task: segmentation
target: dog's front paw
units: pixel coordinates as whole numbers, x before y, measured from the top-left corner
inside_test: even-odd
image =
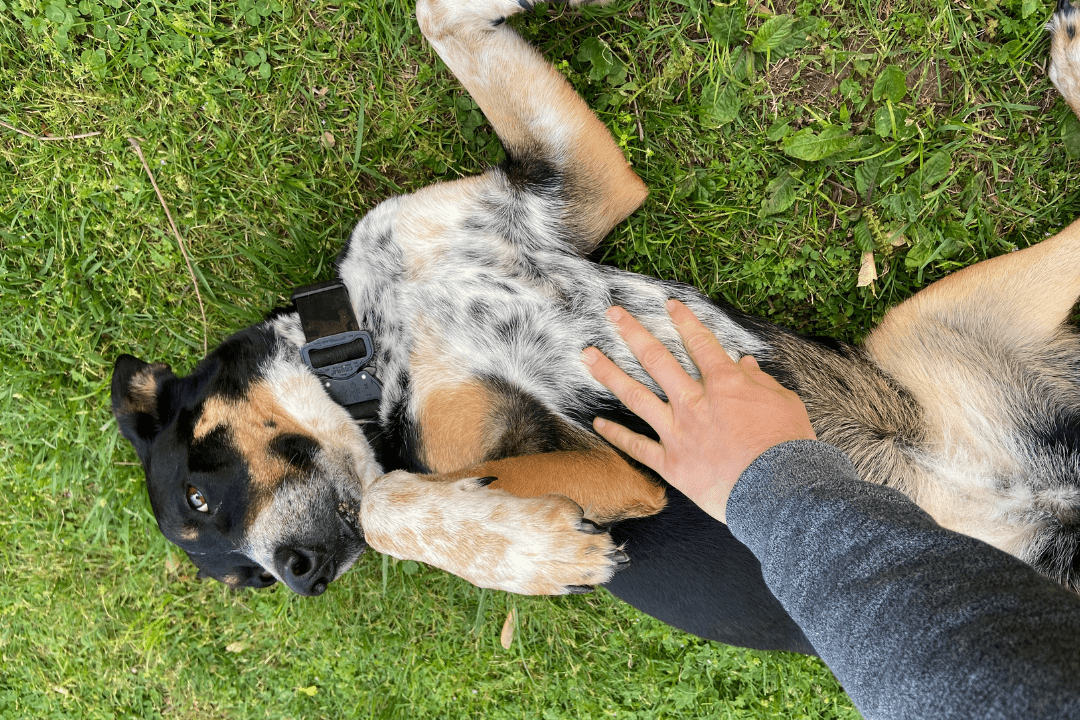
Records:
[[[487,486],[492,478],[472,478],[449,482],[430,481],[404,472],[394,472],[376,481],[366,492],[361,507],[361,519],[367,543],[376,550],[398,558],[418,560],[451,572],[478,586],[529,595],[550,595],[585,592],[607,581],[630,560],[605,531],[583,517],[581,509],[573,500],[557,494],[525,499]]]
[[[1069,0],[1059,0],[1058,7],[1046,27],[1051,36],[1050,63],[1049,75],[1052,82],[1075,113],[1080,117],[1080,36],[1080,12],[1070,4]]]
[[[562,495],[548,495],[538,498],[519,498],[494,489],[492,500],[501,507],[492,513],[501,520],[486,530],[498,534],[498,539],[493,538],[493,546],[502,546],[500,551],[480,560],[490,566],[462,576],[474,584],[529,595],[550,595],[590,592],[594,585],[606,583],[619,570],[627,566],[630,560],[625,552],[616,546],[608,533],[591,521],[583,517],[581,508],[573,501]]]

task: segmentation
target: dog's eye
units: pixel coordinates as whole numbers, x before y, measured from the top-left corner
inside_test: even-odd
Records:
[[[209,511],[208,505],[201,491],[191,486],[187,487],[187,499],[191,507],[197,511],[205,513]]]

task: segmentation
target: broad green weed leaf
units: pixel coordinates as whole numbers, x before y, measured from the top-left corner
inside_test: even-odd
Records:
[[[1068,112],[1064,121],[1061,126],[1060,132],[1062,141],[1068,156],[1072,159],[1080,158],[1080,121],[1072,112]]]
[[[903,190],[886,196],[880,201],[880,206],[889,211],[887,215],[897,219],[902,219],[911,222],[915,222],[923,206],[922,198],[919,192],[917,177],[915,182],[910,181],[904,184]]]
[[[839,92],[842,96],[852,100],[858,99],[862,92],[862,87],[857,81],[849,77],[842,80],[839,87]]]
[[[905,266],[910,269],[921,269],[933,262],[944,260],[954,257],[962,248],[961,242],[956,238],[945,235],[938,231],[925,228],[921,226],[913,226],[918,240],[905,255]]]
[[[939,183],[947,177],[951,166],[951,161],[948,154],[942,151],[934,154],[924,162],[922,169],[922,184],[924,188],[928,188]]]
[[[857,192],[868,202],[876,189],[885,187],[893,181],[898,175],[897,168],[888,164],[898,157],[898,149],[894,151],[869,158],[856,168],[854,172]],[[878,150],[882,147],[879,143],[874,146],[874,150]]]
[[[935,239],[931,238],[926,230],[918,225],[912,225],[908,231],[908,236],[917,238],[915,242],[905,255],[904,264],[909,269],[920,269],[930,262],[933,256],[936,245]]]
[[[943,231],[943,237],[957,241],[957,245],[956,252],[960,249],[958,244],[966,244],[969,240],[970,234],[967,228],[961,223],[953,221],[945,224]]]
[[[885,99],[894,103],[900,102],[906,94],[907,90],[904,72],[899,66],[889,65],[880,74],[873,87],[872,96],[875,102]]]
[[[794,171],[786,170],[770,182],[765,191],[766,197],[759,211],[758,216],[763,217],[783,212],[790,208],[797,198],[798,183],[797,178],[801,175],[801,171]]]
[[[886,138],[893,136],[895,130],[897,136],[903,135],[900,131],[905,127],[905,122],[908,114],[905,110],[889,105],[885,105],[878,108],[874,115],[875,132],[879,137]]]
[[[741,0],[737,0],[732,6],[720,6],[714,7],[712,12],[706,20],[706,27],[711,37],[718,43],[729,46],[740,42],[745,34],[745,5]]]
[[[882,106],[877,109],[874,118],[874,123],[875,133],[880,137],[885,138],[892,135],[894,118],[892,110],[889,106]]]
[[[784,118],[779,118],[766,130],[766,136],[769,141],[776,142],[780,140],[789,134],[791,129],[790,124],[790,119]]]
[[[605,79],[614,84],[622,82],[625,78],[625,66],[614,54],[604,41],[595,37],[590,37],[583,41],[576,59],[590,64],[589,77],[595,81],[600,81]]]
[[[853,234],[856,245],[860,252],[864,253],[873,251],[875,247],[873,236],[867,220],[864,218],[857,223],[853,229]]]
[[[877,181],[880,170],[884,162],[884,156],[880,155],[866,160],[854,170],[854,174],[856,185],[856,189],[859,195],[869,200],[873,190],[877,189]]]
[[[702,97],[703,106],[702,115],[703,121],[715,126],[726,124],[737,118],[742,105],[739,89],[734,83],[728,83],[723,90],[718,92],[714,86],[708,86],[703,90]]]
[[[45,7],[45,14],[46,18],[55,23],[63,23],[66,18],[65,8],[61,5],[51,4]]]
[[[783,150],[785,154],[798,159],[814,161],[820,160],[843,151],[851,145],[853,138],[841,128],[835,127],[828,127],[819,134],[815,134],[811,128],[806,128],[783,139]]]
[[[755,52],[765,52],[775,50],[791,37],[795,20],[794,16],[786,15],[777,15],[765,21],[754,36],[751,47]]]

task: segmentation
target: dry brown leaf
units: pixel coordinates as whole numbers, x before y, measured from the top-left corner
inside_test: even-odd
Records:
[[[332,133],[328,131],[324,131],[322,135],[322,142],[326,148],[330,148],[335,147],[336,141]]]
[[[516,626],[516,609],[511,609],[507,616],[501,631],[500,640],[504,649],[509,649],[513,643]]]
[[[321,97],[327,94],[329,87],[323,87],[321,88],[313,88],[314,93],[317,97]]]
[[[862,264],[858,276],[857,287],[865,287],[875,281],[878,277],[875,264],[874,252],[864,252],[862,256]]]

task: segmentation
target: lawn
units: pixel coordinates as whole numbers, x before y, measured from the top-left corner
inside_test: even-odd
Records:
[[[850,718],[859,716],[827,669],[814,658],[735,649],[685,636],[621,604],[604,592],[549,600],[482,591],[434,569],[368,554],[322,598],[299,598],[282,589],[235,592],[195,577],[192,567],[155,529],[134,452],[119,437],[108,409],[111,362],[123,351],[188,371],[210,345],[284,301],[294,286],[331,276],[331,261],[357,218],[381,199],[438,180],[474,173],[500,157],[498,142],[475,106],[426,45],[404,0],[79,0],[0,0],[0,460],[11,505],[0,524],[0,717],[371,718]],[[514,20],[596,109],[652,192],[645,205],[605,241],[597,260],[696,285],[718,299],[807,333],[857,340],[893,305],[950,270],[1036,242],[1080,214],[1074,158],[1080,157],[1080,126],[1047,81],[1044,24],[1053,7],[1028,0],[823,0],[618,2],[574,12],[553,4]],[[152,173],[191,258],[193,277],[148,173]],[[509,649],[500,640],[510,610],[517,619]]]

